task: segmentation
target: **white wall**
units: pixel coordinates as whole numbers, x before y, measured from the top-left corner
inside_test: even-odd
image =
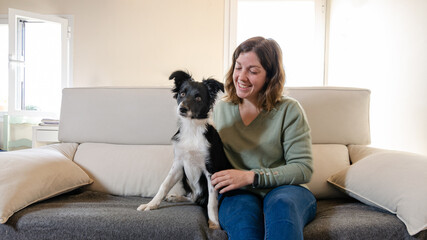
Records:
[[[223,80],[223,43],[224,1],[214,0],[93,0],[0,0],[0,14],[7,14],[9,8],[13,8],[47,14],[70,15],[74,16],[74,67],[73,71],[75,87],[94,86],[149,86],[172,85],[168,79],[171,72],[178,69],[188,69],[198,79],[211,76]]]
[[[195,78],[199,80],[204,77],[212,77],[222,80],[223,76],[224,1],[218,0],[71,0],[0,0],[0,15],[7,15],[9,7],[43,14],[62,15],[74,16],[73,87],[107,86],[172,86],[172,81],[168,80],[170,73],[178,69],[185,69],[190,71]],[[3,133],[0,128],[0,146]],[[0,115],[0,124],[3,124]]]
[[[372,145],[375,146],[415,152],[427,155],[427,1],[423,0],[330,0],[329,58],[328,79],[329,85],[364,87],[371,89],[371,127]]]

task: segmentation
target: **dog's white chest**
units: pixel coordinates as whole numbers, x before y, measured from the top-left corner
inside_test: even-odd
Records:
[[[209,151],[209,143],[206,138],[204,134],[206,130],[204,125],[194,125],[194,123],[189,121],[184,121],[180,129],[179,137],[178,141],[174,141],[175,153],[175,160],[180,161],[183,167],[188,179],[192,183],[197,183],[199,179],[201,174],[206,170],[205,162],[208,157]]]
[[[209,144],[205,136],[206,126],[205,128],[204,120],[200,122],[196,120],[182,120],[182,125],[180,129],[179,138],[175,143],[175,148],[188,153],[201,154],[207,154],[209,146]]]

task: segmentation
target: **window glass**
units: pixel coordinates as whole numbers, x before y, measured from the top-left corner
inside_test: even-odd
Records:
[[[272,38],[278,42],[282,49],[283,53],[283,59],[286,76],[287,86],[310,86],[323,85],[323,55],[319,57],[319,53],[323,53],[323,49],[318,49],[318,44],[319,39],[316,33],[319,24],[316,20],[316,2],[313,0],[309,1],[293,0],[258,1],[252,0],[239,0],[237,3],[237,16],[236,39],[237,45],[248,38],[256,36],[262,36],[268,38]],[[324,42],[324,39],[319,40]]]
[[[44,22],[27,22],[25,25],[25,44],[24,42],[25,55],[25,110],[33,110],[45,112],[59,112],[61,97],[61,25],[56,23]]]

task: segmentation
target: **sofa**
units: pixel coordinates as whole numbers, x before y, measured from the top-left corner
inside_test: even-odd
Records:
[[[212,239],[228,239],[224,230],[212,230],[208,228],[206,212],[203,208],[188,202],[174,203],[162,202],[160,209],[142,212],[135,210],[142,203],[147,203],[154,196],[172,164],[173,154],[171,138],[177,129],[176,104],[169,87],[149,88],[69,88],[63,90],[59,135],[60,143],[31,149],[0,153],[0,239]],[[369,147],[370,141],[369,109],[370,91],[366,89],[337,87],[293,87],[286,90],[286,94],[298,100],[304,109],[312,131],[314,173],[308,186],[318,200],[317,214],[315,219],[304,228],[304,239],[427,239],[427,156]],[[177,186],[170,191],[179,194],[182,190]]]

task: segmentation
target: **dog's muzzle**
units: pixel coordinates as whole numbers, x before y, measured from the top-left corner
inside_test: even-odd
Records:
[[[182,115],[186,115],[188,111],[188,108],[184,107],[180,107],[179,109],[179,113]]]
[[[187,117],[185,118],[191,117],[192,114],[190,109],[184,104],[180,103],[177,109],[178,114],[183,117]]]

